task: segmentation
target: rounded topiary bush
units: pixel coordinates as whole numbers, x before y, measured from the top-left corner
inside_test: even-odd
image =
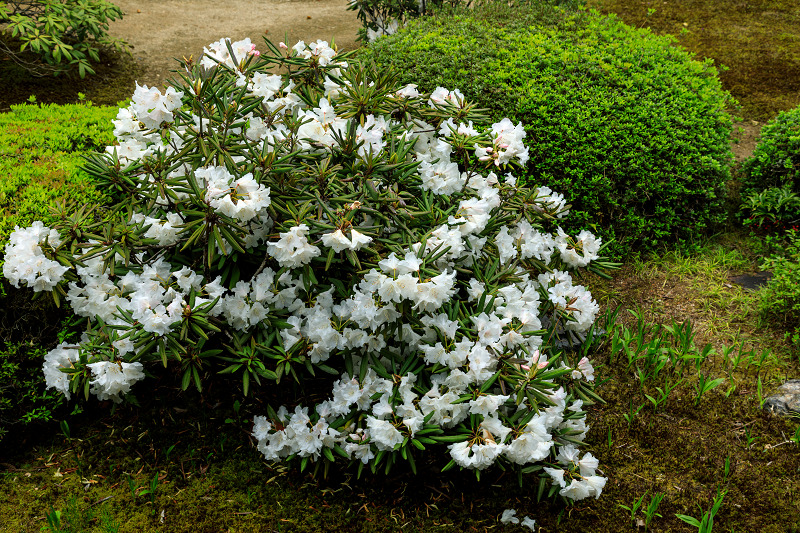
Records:
[[[618,256],[634,248],[649,248],[704,232],[723,221],[723,186],[729,177],[731,120],[725,109],[732,99],[722,88],[712,64],[694,60],[689,53],[671,46],[672,39],[627,26],[615,18],[587,12],[567,13],[551,7],[535,23],[526,10],[544,8],[519,6],[516,21],[501,10],[499,20],[490,6],[469,12],[457,11],[416,21],[394,35],[376,40],[364,54],[381,66],[396,66],[404,82],[414,81],[427,91],[439,86],[459,86],[466,96],[494,117],[506,116],[525,125],[530,156],[526,180],[564,192],[573,207],[571,229],[590,226],[617,240],[614,249]]]
[[[800,193],[800,107],[789,111],[782,112],[762,129],[757,145],[752,156],[743,163],[742,192],[743,196],[750,193],[758,192],[775,187],[780,188],[789,187],[794,193]]]

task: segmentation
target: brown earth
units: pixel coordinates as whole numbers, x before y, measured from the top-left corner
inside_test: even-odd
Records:
[[[734,155],[736,165],[742,162],[752,155],[758,140],[759,135],[764,123],[753,120],[734,121],[731,139],[731,149]]]
[[[115,0],[125,13],[124,19],[110,24],[110,35],[127,41],[132,47],[133,56],[138,66],[136,79],[141,84],[161,86],[178,65],[174,58],[193,56],[198,59],[203,53],[203,47],[224,37],[239,40],[248,37],[263,50],[265,36],[274,42],[285,41],[290,47],[299,40],[312,41],[320,39],[335,43],[340,50],[351,50],[357,47],[357,31],[360,26],[354,11],[347,11],[347,0],[315,0],[311,1],[269,0],[258,2],[239,0],[214,1],[210,0]]]

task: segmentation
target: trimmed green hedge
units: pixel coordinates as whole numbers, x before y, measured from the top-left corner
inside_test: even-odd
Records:
[[[787,188],[800,195],[800,107],[792,110],[779,113],[777,117],[762,128],[757,145],[752,156],[743,163],[742,170],[743,177],[742,184],[742,196],[755,192],[760,192],[770,188]]]
[[[8,238],[16,225],[23,227],[38,219],[51,225],[55,220],[49,209],[63,202],[68,208],[105,203],[105,194],[96,188],[87,174],[80,169],[85,154],[102,150],[114,141],[112,120],[117,112],[117,107],[96,107],[92,105],[29,105],[12,106],[12,112],[0,114],[0,267]],[[64,402],[61,394],[46,390],[41,368],[43,355],[58,342],[66,337],[71,329],[61,310],[56,308],[47,294],[33,301],[29,289],[14,289],[3,278],[0,282],[0,441],[13,424],[24,424],[52,419],[53,411]]]
[[[395,67],[404,83],[416,83],[426,91],[438,87],[457,88],[496,118],[506,116],[525,125],[531,158],[523,177],[530,183],[549,186],[565,195],[573,205],[573,230],[590,227],[606,239],[616,238],[612,251],[617,258],[634,249],[653,249],[707,232],[727,220],[723,207],[724,186],[729,177],[731,120],[725,109],[732,99],[722,90],[714,67],[671,45],[672,39],[627,26],[615,18],[583,11],[571,12],[533,2],[510,8],[492,3],[469,10],[455,10],[415,21],[393,36],[380,38],[362,54],[384,68]]]

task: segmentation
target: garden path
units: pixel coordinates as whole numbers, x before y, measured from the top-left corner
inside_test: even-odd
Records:
[[[131,44],[133,56],[141,68],[136,80],[141,84],[161,86],[178,65],[174,59],[192,54],[196,58],[201,57],[205,46],[224,37],[239,40],[248,37],[263,50],[263,37],[268,37],[275,42],[284,41],[291,46],[299,40],[312,41],[319,39],[334,41],[340,49],[351,50],[357,47],[356,38],[360,25],[354,12],[346,10],[348,0],[263,0],[259,2],[247,0],[113,0],[125,13],[124,18],[110,24],[110,34]]]

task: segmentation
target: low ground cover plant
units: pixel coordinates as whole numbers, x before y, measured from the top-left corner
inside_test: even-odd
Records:
[[[58,206],[95,205],[103,205],[105,193],[82,168],[85,156],[103,149],[114,141],[112,120],[117,112],[117,107],[95,106],[90,103],[67,105],[49,105],[27,104],[12,106],[11,112],[0,114],[0,173],[4,177],[0,182],[0,242],[4,247],[14,226],[26,226],[38,219],[49,225],[58,218],[50,211]]]
[[[537,3],[525,3],[512,9],[494,4],[467,9],[455,9],[414,21],[394,35],[376,40],[363,55],[381,66],[397,65],[403,82],[415,81],[425,90],[462,81],[461,91],[494,118],[507,116],[524,124],[530,158],[520,179],[558,189],[573,206],[570,218],[577,228],[595,224],[605,239],[616,238],[614,250],[620,254],[658,248],[668,239],[691,238],[715,228],[726,220],[722,203],[731,160],[729,144],[731,121],[725,109],[732,101],[721,88],[714,67],[671,45],[670,39],[624,25],[618,19],[587,12],[573,12]]]
[[[108,36],[108,23],[122,18],[123,13],[119,7],[105,0],[12,0],[0,4],[0,55],[38,76],[75,72],[82,78],[87,74],[95,74],[92,65],[100,60],[100,51],[104,48],[112,48],[121,52],[126,50],[125,42]]]
[[[574,282],[569,270],[602,272],[601,241],[587,230],[571,237],[558,226],[570,210],[562,196],[545,187],[520,187],[512,170],[527,160],[523,126],[504,119],[489,125],[459,91],[438,88],[428,95],[359,63],[351,65],[324,42],[272,47],[262,56],[251,42],[222,40],[209,46],[199,64],[185,62],[182,81],[164,91],[138,86],[130,106],[120,110],[114,123],[117,142],[85,165],[97,183],[122,198],[104,220],[96,222],[82,215],[13,231],[5,251],[4,275],[12,284],[50,293],[89,322],[80,344],[61,343],[44,358],[46,384],[65,394],[120,402],[160,364],[180,372],[182,387],[202,390],[213,372],[240,377],[244,396],[257,386],[289,380],[300,384],[301,397],[255,417],[253,432],[260,452],[269,460],[298,459],[302,468],[326,466],[338,458],[387,473],[396,462],[407,462],[412,470],[423,452],[439,449],[447,455],[445,470],[456,466],[480,472],[496,462],[521,474],[535,473],[543,492],[574,500],[599,496],[605,483],[593,455],[579,453],[587,428],[585,406],[600,400],[592,391],[593,369],[589,359],[564,350],[590,332],[599,307],[585,287]],[[325,389],[313,388],[318,373],[333,375]]]

